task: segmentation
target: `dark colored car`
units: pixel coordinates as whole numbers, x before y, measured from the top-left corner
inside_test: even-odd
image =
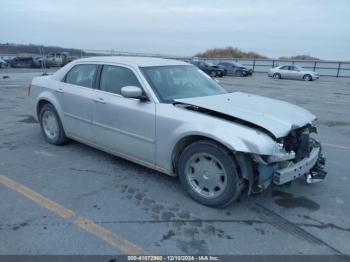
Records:
[[[191,63],[200,69],[204,72],[212,77],[221,77],[225,75],[228,72],[221,68],[221,66],[215,65],[207,62],[201,61],[192,61]]]
[[[23,57],[15,57],[7,62],[11,65],[11,67],[16,68],[29,68],[33,66],[33,58],[30,56],[28,56]]]
[[[216,65],[221,66],[227,71],[227,74],[237,76],[249,76],[253,74],[253,69],[242,65],[238,63],[232,62],[220,62]]]

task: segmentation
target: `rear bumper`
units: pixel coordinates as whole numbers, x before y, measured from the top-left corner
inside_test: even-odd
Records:
[[[314,147],[308,157],[303,159],[300,161],[289,166],[288,167],[276,170],[273,176],[273,183],[277,185],[282,185],[286,183],[290,182],[304,175],[307,175],[308,183],[312,183],[312,181],[320,181],[324,179],[327,173],[322,169],[324,169],[325,159],[321,153],[321,147]]]

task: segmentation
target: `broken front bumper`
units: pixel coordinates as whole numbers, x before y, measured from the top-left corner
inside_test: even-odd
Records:
[[[288,166],[284,168],[276,170],[273,176],[273,183],[277,185],[281,185],[287,183],[296,179],[301,176],[306,175],[308,183],[318,182],[324,179],[327,173],[322,169],[324,169],[325,159],[321,152],[321,147],[314,147],[310,153],[309,156],[296,163],[292,163]]]

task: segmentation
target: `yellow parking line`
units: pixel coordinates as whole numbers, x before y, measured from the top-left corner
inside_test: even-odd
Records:
[[[78,226],[96,236],[101,239],[102,239],[113,247],[117,248],[123,252],[127,254],[137,255],[146,254],[146,252],[136,245],[112,233],[106,229],[85,218],[81,217],[74,221],[74,224],[78,225]]]
[[[148,253],[141,248],[129,241],[113,233],[89,220],[83,217],[78,217],[73,223],[78,226],[82,229],[94,235],[107,243],[111,246],[117,249],[126,254],[133,255],[147,255]],[[49,210],[66,219],[70,218],[76,215],[74,212],[55,202],[47,198],[25,186],[20,184],[13,180],[5,176],[0,175],[0,183],[9,188],[19,193],[43,207]]]
[[[41,206],[46,208],[60,216],[66,219],[71,217],[75,215],[75,213],[74,212],[51,200],[35,192],[29,188],[14,181],[2,175],[0,175],[0,183],[10,188],[28,198],[35,202]]]
[[[326,143],[322,143],[322,145],[329,147],[341,149],[350,150],[350,147],[346,146],[339,145]]]

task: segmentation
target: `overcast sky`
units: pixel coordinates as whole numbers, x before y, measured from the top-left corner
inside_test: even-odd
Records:
[[[306,54],[325,59],[350,60],[350,0],[212,0],[146,0],[142,1],[104,0],[97,1],[81,0],[0,0],[1,13],[0,34],[0,42],[29,43],[89,49],[112,49],[122,51],[158,53],[180,55],[192,55],[197,52],[216,47],[234,46],[246,51],[254,51],[273,58],[301,54]]]

